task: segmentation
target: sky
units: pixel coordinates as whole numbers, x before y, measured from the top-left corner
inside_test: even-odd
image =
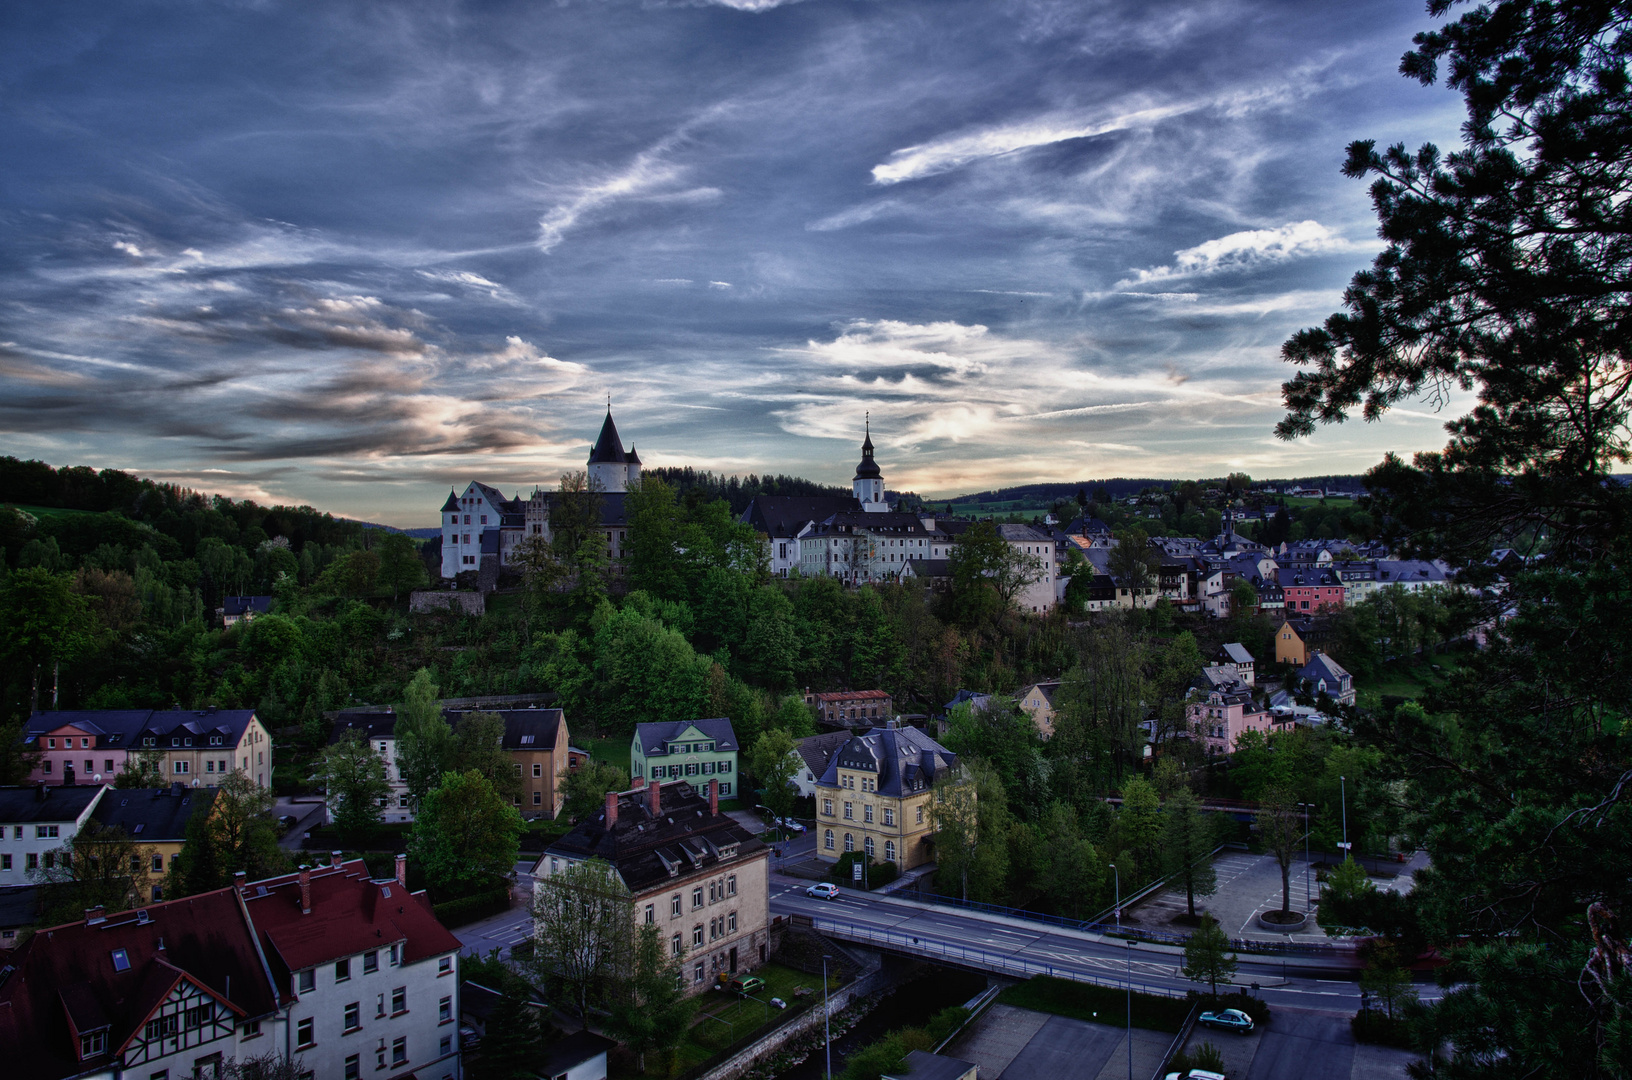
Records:
[[[1428,401],[1279,443],[1281,341],[1338,309],[1344,285],[1380,248],[1365,183],[1339,173],[1350,141],[1458,144],[1460,98],[1397,74],[1412,35],[1433,25],[1420,0],[689,0],[353,3],[56,1],[0,5],[0,453],[125,470],[191,487],[403,526],[432,525],[447,490],[473,479],[524,492],[583,466],[607,406],[645,463],[850,482],[867,416],[888,486],[937,498],[1024,482],[1115,477],[1299,476],[1363,471],[1383,455],[1443,446],[1443,416]]]

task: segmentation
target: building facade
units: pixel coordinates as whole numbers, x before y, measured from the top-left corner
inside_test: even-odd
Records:
[[[834,726],[857,726],[882,724],[893,716],[893,697],[885,690],[841,690],[811,694],[807,691],[805,695],[805,703],[815,710],[818,722]]]
[[[91,819],[104,827],[120,829],[142,849],[140,866],[132,866],[136,887],[142,895],[156,902],[164,900],[163,879],[185,846],[187,825],[195,813],[207,815],[213,812],[216,790],[211,788],[190,789],[178,783],[163,788],[151,789],[107,789],[94,808]]]
[[[37,712],[30,716],[25,729],[24,742],[42,753],[29,780],[43,783],[110,782],[127,767],[131,754],[147,754],[156,758],[163,779],[191,786],[212,786],[229,771],[241,771],[262,787],[269,787],[273,760],[271,735],[252,710],[170,710],[93,710]]]
[[[1046,740],[1054,734],[1054,698],[1061,684],[1058,680],[1030,684],[1021,688],[1017,693],[1016,698],[1019,708],[1030,716],[1041,737]]]
[[[1210,754],[1233,754],[1241,735],[1249,729],[1269,733],[1274,718],[1270,712],[1257,706],[1251,688],[1238,680],[1219,686],[1215,686],[1200,699],[1188,704],[1186,717],[1190,730],[1200,737]]]
[[[70,843],[93,814],[105,785],[49,786],[39,783],[31,786],[0,788],[0,886],[27,884],[34,880],[34,872],[54,866],[58,850]]]
[[[631,776],[649,783],[686,780],[695,785],[707,784],[711,778],[718,782],[719,795],[730,799],[740,793],[739,746],[729,718],[707,719],[638,724],[631,745]]]
[[[834,863],[846,852],[862,852],[873,862],[892,862],[905,872],[933,859],[931,800],[934,781],[958,768],[958,757],[916,728],[889,727],[852,737],[835,752],[816,788],[817,816],[817,857]]]
[[[708,781],[705,793],[683,780],[649,782],[630,791],[607,793],[603,811],[579,822],[571,832],[548,848],[532,871],[542,892],[548,879],[573,863],[599,858],[611,866],[629,893],[631,932],[644,925],[656,925],[672,956],[680,962],[688,990],[697,993],[724,979],[755,969],[769,956],[769,848],[718,808],[718,781]]]

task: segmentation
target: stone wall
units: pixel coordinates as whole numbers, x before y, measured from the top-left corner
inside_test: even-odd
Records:
[[[485,598],[482,593],[474,592],[439,590],[413,591],[410,596],[410,613],[421,613],[444,610],[460,611],[473,615],[482,615],[485,611]]]
[[[758,1059],[774,1052],[800,1035],[822,1026],[827,1015],[835,1015],[859,999],[886,989],[893,977],[888,968],[880,967],[831,994],[825,1010],[820,1002],[798,1017],[694,1079],[699,1080],[734,1080],[748,1070]]]

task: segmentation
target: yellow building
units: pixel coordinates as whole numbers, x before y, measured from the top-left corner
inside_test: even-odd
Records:
[[[823,861],[836,862],[845,852],[864,852],[872,862],[893,862],[904,872],[934,859],[930,805],[934,781],[957,768],[957,756],[916,728],[891,726],[855,736],[838,749],[816,786],[817,816],[817,854]]]
[[[105,789],[91,818],[103,826],[121,828],[133,843],[144,849],[138,883],[140,893],[154,901],[163,900],[163,878],[183,848],[188,824],[195,813],[212,813],[217,792],[216,788],[190,788],[178,782],[167,787],[151,789]]]
[[[1030,684],[1022,688],[1016,696],[1019,707],[1030,716],[1042,739],[1047,740],[1053,736],[1055,715],[1054,698],[1061,684],[1058,680]]]

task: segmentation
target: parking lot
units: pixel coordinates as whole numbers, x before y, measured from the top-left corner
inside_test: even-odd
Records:
[[[1282,1008],[1276,1012],[1271,1023],[1246,1036],[1196,1027],[1185,1047],[1191,1053],[1206,1042],[1218,1048],[1224,1056],[1226,1076],[1233,1080],[1399,1080],[1407,1076],[1406,1067],[1416,1056],[1408,1052],[1355,1043],[1345,1016]]]

